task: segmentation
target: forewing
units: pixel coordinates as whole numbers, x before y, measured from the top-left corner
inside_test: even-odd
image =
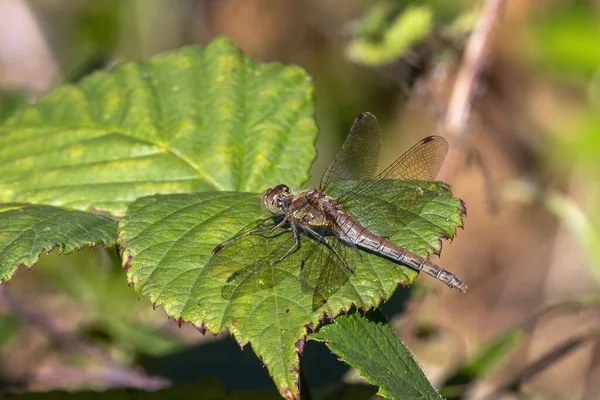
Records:
[[[368,179],[374,176],[378,168],[380,147],[380,132],[379,125],[375,116],[365,111],[357,116],[350,130],[341,150],[330,163],[327,168],[321,179],[320,188],[331,192],[337,184],[341,181],[357,180]]]
[[[403,154],[389,166],[372,180],[367,180],[363,179],[358,182],[349,182],[345,186],[339,185],[336,192],[328,192],[339,200],[358,201],[361,194],[367,194],[371,196],[386,195],[391,195],[389,191],[394,189],[388,185],[388,181],[395,180],[410,180],[433,181],[439,172],[446,156],[448,149],[448,144],[445,138],[438,136],[430,136],[421,140]]]
[[[406,224],[420,212],[420,199],[429,182],[435,179],[444,161],[448,148],[447,141],[441,136],[431,136],[421,140],[407,151],[373,180],[351,185],[345,192],[330,194],[338,199],[344,209],[376,233],[383,236],[388,236],[397,231],[399,227]],[[402,181],[411,181],[406,184]]]
[[[326,237],[328,245],[316,240],[311,240],[311,246],[302,259],[300,275],[301,288],[304,293],[308,293],[313,295],[312,307],[315,310],[322,306],[330,296],[337,292],[348,280],[354,272],[354,264],[353,255],[348,256],[348,253],[356,250],[347,246],[335,237]]]
[[[440,170],[446,156],[448,149],[448,143],[445,138],[438,136],[430,136],[424,138],[414,145],[382,172],[378,175],[378,179],[383,180],[391,179],[396,180],[420,180],[431,181],[435,179]]]
[[[290,260],[281,258],[295,245],[292,230],[279,228],[272,231],[265,226],[253,229],[238,235],[224,243],[221,248],[213,254],[206,264],[208,269],[213,275],[228,277],[222,291],[222,297],[228,300],[273,287],[279,283],[288,276],[293,275],[293,269],[285,270],[284,265]]]

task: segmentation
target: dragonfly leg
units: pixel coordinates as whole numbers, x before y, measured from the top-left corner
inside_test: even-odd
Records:
[[[303,229],[310,234],[318,241],[323,244],[332,251],[336,256],[349,271],[353,273],[354,271],[348,265],[345,260],[329,242],[326,237],[325,237],[317,232],[311,228],[307,226],[304,226]]]
[[[275,266],[282,262],[287,257],[292,254],[300,248],[300,242],[298,229],[296,225],[292,224],[291,223],[293,233],[294,241],[293,246],[281,257],[274,263],[273,262],[273,266]]]
[[[283,227],[287,222],[287,218],[283,218],[279,223],[274,226],[268,231],[269,233],[274,231],[279,228]]]

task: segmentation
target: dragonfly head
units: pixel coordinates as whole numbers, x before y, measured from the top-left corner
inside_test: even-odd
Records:
[[[262,199],[263,204],[267,207],[270,212],[275,214],[283,212],[286,210],[292,198],[292,193],[288,186],[281,184],[273,188],[270,188],[263,194]]]

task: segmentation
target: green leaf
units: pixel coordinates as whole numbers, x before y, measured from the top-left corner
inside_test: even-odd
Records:
[[[22,92],[10,92],[0,91],[0,123],[1,123],[13,114],[18,108],[27,104],[33,97]]]
[[[447,378],[441,391],[445,398],[463,398],[466,391],[471,384],[479,378],[488,376],[502,364],[506,362],[511,353],[516,347],[520,345],[527,336],[527,333],[522,326],[516,326],[508,329],[495,337],[480,349],[477,352],[474,356],[464,363],[458,366],[453,374]]]
[[[561,76],[567,76],[571,74],[580,74],[584,76],[592,76],[597,73],[600,65],[600,53],[597,48],[600,40],[600,28],[597,22],[598,14],[595,8],[584,2],[573,2],[558,6],[550,7],[538,15],[532,26],[533,30],[527,49],[529,55],[534,55],[542,68],[553,72]]]
[[[112,246],[116,244],[116,221],[108,217],[74,210],[68,210],[52,206],[9,203],[0,205],[0,224],[3,228],[0,234],[0,280],[5,281],[11,278],[19,265],[31,266],[38,260],[40,253],[44,251],[49,252],[55,247],[59,247],[61,253],[68,253],[87,246],[94,246],[101,244]]]
[[[123,63],[110,72],[95,73],[75,85],[63,86],[36,104],[19,110],[0,127],[0,197],[4,201],[50,204],[82,210],[102,210],[117,215],[123,214],[128,203],[139,197],[150,194],[223,190],[262,191],[274,177],[284,177],[295,186],[307,180],[307,167],[313,159],[317,129],[313,117],[313,87],[305,72],[297,67],[278,64],[259,64],[249,59],[230,41],[219,37],[205,48],[189,47],[159,55],[146,61]]]
[[[371,383],[380,387],[379,394],[385,397],[396,399],[412,399],[416,398],[435,399],[441,398],[429,382],[409,351],[402,343],[381,313],[377,311],[363,316],[357,312],[336,318],[334,324],[323,327],[320,331],[309,336],[313,340],[325,342],[329,348],[345,362],[355,368],[359,369],[362,375]]]
[[[385,4],[374,8],[364,22],[361,31],[350,43],[347,50],[348,57],[354,61],[369,65],[379,65],[393,62],[403,55],[411,46],[428,35],[432,29],[433,11],[430,5],[410,6],[398,14],[391,23],[387,22],[391,13],[395,12],[394,8]]]
[[[522,343],[526,336],[526,332],[520,327],[516,327],[507,330],[496,337],[480,350],[471,360],[461,367],[461,372],[471,376],[481,376],[487,374],[495,368],[507,358],[511,350]]]
[[[418,273],[410,269],[398,266],[373,254],[348,252],[356,264],[355,272],[344,286],[329,298],[324,306],[315,311],[312,294],[302,291],[299,281],[301,250],[284,261],[271,278],[274,282],[266,282],[264,290],[258,290],[239,297],[224,298],[223,289],[231,271],[209,272],[205,265],[213,249],[219,244],[251,226],[255,221],[270,215],[261,206],[259,195],[252,193],[224,192],[209,192],[194,194],[157,195],[140,198],[130,205],[126,215],[119,223],[119,242],[123,252],[124,267],[128,269],[128,278],[140,295],[147,296],[154,304],[163,306],[168,314],[181,322],[189,321],[200,330],[215,332],[228,328],[240,344],[251,343],[253,349],[266,365],[279,390],[284,396],[293,397],[298,394],[298,353],[302,348],[307,332],[307,326],[317,328],[324,313],[334,316],[355,304],[367,308],[377,306],[382,299],[389,298],[399,283],[409,284]],[[438,182],[392,181],[399,198],[394,200],[399,208],[412,211],[412,217],[389,237],[391,241],[422,255],[441,250],[440,236],[453,237],[456,226],[460,224],[464,209],[461,201],[450,196],[446,186]]]
[[[17,316],[6,314],[0,314],[0,349],[1,349],[10,342],[13,337],[20,331],[21,325],[19,318]]]

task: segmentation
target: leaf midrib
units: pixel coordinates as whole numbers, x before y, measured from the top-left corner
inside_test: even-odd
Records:
[[[98,128],[84,128],[88,131],[93,132],[99,131],[97,132],[105,133],[94,138],[98,139],[109,134],[114,135],[120,135],[126,138],[135,140],[137,143],[157,147],[163,151],[163,154],[168,154],[181,161],[187,165],[195,171],[198,178],[209,184],[217,191],[223,191],[225,188],[193,162],[173,148],[169,146],[164,142],[154,142],[143,140],[138,137],[132,135],[122,129],[110,128],[106,128],[102,129]],[[67,134],[70,132],[81,130],[79,128],[71,128],[60,132],[62,134]],[[30,157],[31,153],[8,161],[15,162],[20,159]],[[98,161],[97,164],[124,160],[122,158],[112,160]],[[82,164],[76,164],[59,168],[71,168],[87,164],[84,163]],[[157,152],[152,154],[147,154],[141,157],[154,156],[161,153]],[[78,142],[70,143],[68,147],[78,144]],[[1,160],[0,163],[8,162],[5,160]],[[37,135],[35,139],[40,138]],[[126,158],[130,159],[134,158]]]

